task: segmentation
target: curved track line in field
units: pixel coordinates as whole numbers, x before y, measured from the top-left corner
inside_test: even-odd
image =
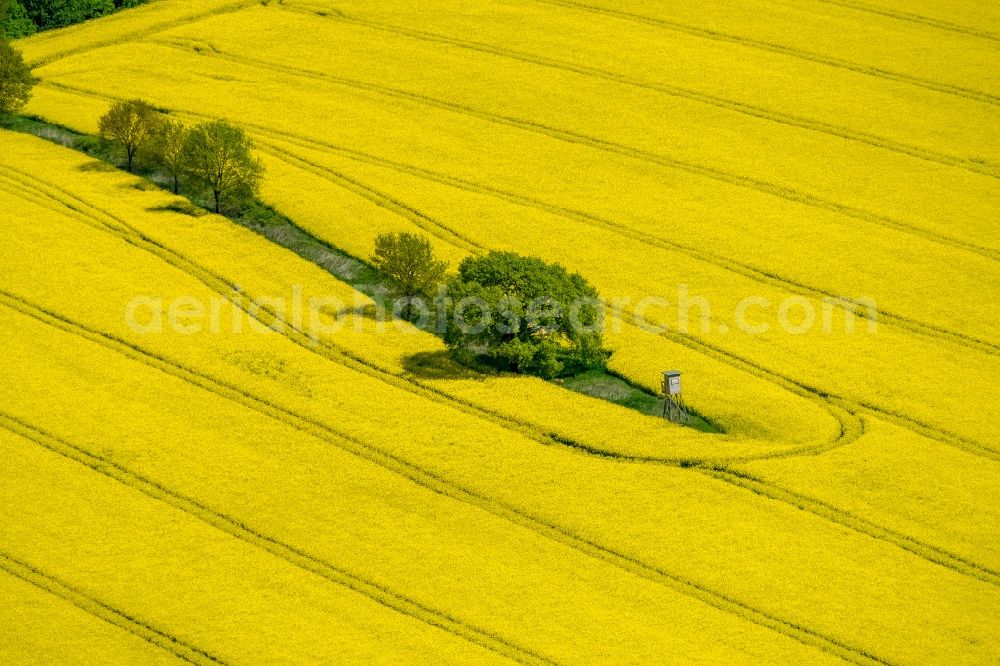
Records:
[[[852,0],[814,0],[814,1],[848,8],[862,12],[875,14],[921,25],[983,39],[995,41],[1000,41],[1000,35],[987,31],[963,25],[950,21],[928,17],[915,13],[894,10]]]
[[[777,501],[799,507],[831,522],[840,524],[852,530],[895,545],[925,560],[939,564],[949,569],[1000,587],[1000,572],[943,549],[925,543],[894,530],[882,526],[820,500],[791,491],[746,472],[729,469],[699,469],[698,471],[728,484],[742,487],[754,493]]]
[[[412,389],[423,386],[418,382],[412,382],[412,386],[401,385],[398,377],[360,359],[361,367],[348,366],[390,384],[459,409],[546,444],[563,444],[587,453],[626,462],[642,462],[668,464],[718,465],[764,458],[820,453],[853,441],[863,433],[863,423],[849,402],[792,379],[767,370],[720,348],[667,331],[661,334],[676,342],[775,384],[795,394],[815,402],[833,416],[840,424],[840,434],[829,442],[803,446],[774,454],[712,460],[681,458],[674,460],[623,455],[591,448],[542,431],[534,424],[516,420],[483,408],[475,404],[455,399],[433,388],[430,395]],[[947,434],[958,441],[944,442],[963,448],[961,438]],[[896,421],[906,427],[905,416],[897,415]],[[924,430],[933,433],[933,427],[920,424]],[[331,357],[334,361],[344,363],[343,358]],[[852,517],[847,515],[842,523],[850,522]],[[511,428],[511,421],[517,424],[518,428]],[[881,538],[880,534],[870,533],[875,538]],[[869,406],[868,411],[878,411]]]
[[[549,137],[565,143],[584,146],[598,151],[661,166],[823,210],[872,224],[890,228],[983,256],[994,261],[1000,261],[1000,251],[986,248],[948,236],[884,215],[833,201],[786,186],[738,174],[713,167],[674,158],[605,139],[520,118],[493,113],[421,94],[329,74],[280,65],[261,60],[219,52],[208,53],[201,51],[199,55],[272,70],[286,74],[318,80],[395,99],[401,99],[423,105]],[[152,42],[165,47],[191,51],[192,49],[170,42]],[[73,87],[47,82],[51,85],[64,86],[78,91]]]
[[[33,190],[23,186],[21,182],[9,178],[1,171],[5,168],[0,165],[0,191],[7,193],[56,213],[62,216],[67,216],[66,211],[66,207],[58,205],[54,200],[47,198],[36,190]]]
[[[385,607],[422,622],[491,651],[525,664],[555,663],[490,631],[478,628],[451,615],[395,592],[380,583],[367,579],[260,532],[238,519],[217,511],[194,499],[175,492],[158,482],[111,461],[8,414],[0,411],[0,426],[38,445],[76,462],[151,498],[190,515],[207,525],[277,557],[287,563],[316,575],[327,581],[347,588]]]
[[[111,40],[93,42],[83,46],[68,48],[49,55],[41,59],[27,62],[32,69],[47,65],[69,56],[85,53],[106,47],[119,45],[154,35],[176,27],[195,23],[209,17],[236,12],[260,4],[259,0],[242,0],[214,8],[210,10],[158,23]],[[51,38],[62,38],[69,30],[80,31],[90,24],[81,24],[62,29],[57,33],[53,33]]]
[[[803,508],[823,518],[829,519],[870,537],[894,544],[924,559],[989,582],[990,571],[984,567],[950,554],[942,549],[863,520],[829,505],[797,495],[781,487],[756,480],[753,488],[744,481],[735,484],[731,475],[718,478],[782,502]],[[698,350],[773,383],[777,383],[787,390],[808,399],[820,398],[826,402],[829,411],[840,422],[841,434],[829,443],[797,447],[780,454],[771,454],[766,457],[784,457],[808,453],[815,454],[854,441],[862,432],[862,423],[848,406],[842,414],[830,408],[830,400],[822,396],[819,391],[788,378],[769,373],[723,351],[706,346]],[[630,462],[662,463],[667,461],[654,458],[615,455],[561,439],[555,441],[593,454]],[[738,462],[737,458],[724,461],[700,461],[700,465]],[[551,443],[552,435],[537,438],[544,443]],[[676,342],[687,343],[683,336],[673,336]],[[725,474],[716,466],[715,475]],[[684,460],[669,461],[682,465]],[[521,424],[534,428],[533,424]]]
[[[971,454],[1000,461],[1000,452],[972,440],[920,422],[900,414],[882,410],[874,406],[855,403],[817,388],[808,386],[789,377],[766,370],[760,366],[729,351],[693,337],[666,331],[660,334],[673,341],[696,350],[741,369],[750,370],[760,376],[784,387],[794,386],[796,391],[802,391],[823,402],[827,410],[834,414],[836,419],[841,422],[844,433],[839,442],[848,443],[855,438],[848,435],[851,430],[844,427],[845,420],[833,411],[836,402],[859,423],[856,411],[860,409],[888,415],[898,424],[926,436],[930,433],[937,433],[932,439],[953,446]],[[476,253],[481,254],[489,250],[485,246],[477,245]],[[815,449],[820,452],[833,448],[829,443]],[[451,231],[446,225],[437,220],[436,226]],[[447,238],[442,235],[435,236],[447,243]],[[316,166],[321,172],[328,168]],[[370,198],[372,202],[378,204],[376,199]]]
[[[143,640],[174,655],[184,661],[196,664],[218,664],[225,663],[218,657],[157,628],[150,624],[91,596],[32,565],[0,549],[0,569],[15,577],[35,586],[74,605],[82,610]]]
[[[800,391],[807,399],[811,399],[841,424],[839,434],[828,442],[795,446],[778,451],[742,456],[719,456],[707,458],[703,456],[689,456],[661,457],[630,455],[590,446],[547,431],[536,424],[499,413],[470,401],[460,399],[416,380],[395,375],[348,352],[351,358],[321,352],[314,347],[308,347],[310,351],[397,388],[448,406],[544,444],[566,446],[579,453],[594,455],[624,463],[649,463],[676,466],[701,465],[721,465],[777,457],[787,457],[795,455],[812,455],[852,442],[861,432],[860,421],[854,427],[846,421],[843,413],[836,408]],[[752,373],[766,380],[771,379],[759,369],[753,369]],[[86,214],[77,209],[72,210],[86,218]],[[42,192],[40,196],[53,197],[48,193]],[[259,314],[253,314],[256,318],[260,319]]]
[[[647,16],[627,11],[608,8],[570,0],[533,0],[538,3],[609,16],[623,20],[651,25],[665,29],[715,41],[734,44],[846,70],[865,75],[923,88],[937,92],[965,98],[991,105],[1000,105],[1000,96],[971,88],[945,83],[861,64],[840,58],[812,52],[763,40],[754,39],[710,29],[702,28],[667,19]]]
[[[14,310],[154,368],[217,396],[237,403],[315,437],[360,458],[367,460],[411,481],[417,485],[486,511],[517,525],[623,570],[699,600],[715,608],[739,617],[851,662],[860,664],[889,663],[865,650],[753,607],[744,602],[600,544],[536,515],[459,485],[437,474],[319,421],[247,392],[240,388],[183,366],[172,360],[154,354],[105,332],[92,329],[33,304],[14,294],[0,290],[0,304]]]
[[[973,455],[993,460],[1000,461],[1000,454],[997,450],[983,445],[976,441],[887,408],[879,407],[863,401],[851,401],[855,408],[869,413],[879,418],[904,428],[929,439],[950,445]],[[837,397],[836,400],[842,404],[848,402],[845,398]]]
[[[790,502],[786,499],[795,494],[790,491],[758,480],[755,488],[747,488],[746,483],[733,483],[730,477],[716,477],[733,484],[767,496],[777,501],[806,509],[822,518],[831,519],[840,524],[873,538],[891,543],[927,560],[953,569],[961,573],[983,579],[982,568],[956,557],[949,559],[949,554],[937,547],[923,543],[872,523],[861,522],[853,515],[817,501],[809,504],[800,495]],[[739,368],[768,381],[778,384],[789,391],[823,405],[840,422],[840,434],[830,442],[798,447],[779,454],[772,454],[766,457],[786,457],[792,455],[817,454],[848,443],[861,435],[863,431],[863,423],[847,406],[842,413],[834,409],[829,398],[816,389],[809,387],[789,378],[765,371],[761,368],[729,353],[706,344],[697,347],[698,351]],[[609,453],[556,438],[556,443],[562,443],[585,452],[627,462],[663,463],[667,461],[657,459]],[[674,334],[667,336],[676,342],[692,346],[685,337]],[[716,461],[714,472],[723,473],[717,464],[739,462],[738,458],[724,461]],[[699,461],[698,465],[713,464],[712,461]],[[544,433],[539,433],[543,437],[537,439],[546,443]],[[685,460],[679,460],[675,463],[684,464]],[[767,492],[761,492],[761,488],[767,488]]]
[[[306,148],[340,155],[354,161],[386,168],[465,191],[488,196],[606,230],[652,247],[677,252],[761,283],[781,288],[794,293],[819,299],[832,299],[838,307],[862,316],[866,306],[842,295],[806,284],[753,266],[654,234],[639,231],[625,224],[611,219],[556,205],[537,199],[425,169],[388,160],[324,142],[307,140],[296,136],[254,125],[247,125],[255,131],[276,135],[281,140]],[[1000,344],[991,342],[881,309],[875,309],[877,319],[916,334],[994,355],[1000,355]],[[301,168],[316,173],[317,169],[339,177],[346,177],[339,172],[315,163],[273,144],[265,141],[265,151],[284,161],[292,160],[298,162]],[[463,237],[463,242],[471,242],[469,238]]]
[[[544,443],[554,440],[563,444],[571,443],[546,432],[540,439],[534,425],[487,410],[473,403],[461,400],[409,378],[401,378],[344,349],[326,345],[315,345],[302,331],[293,331],[299,337],[287,336],[303,348],[403,389],[439,402],[444,402],[461,411],[484,418],[505,427],[512,422],[518,425],[521,433]],[[115,222],[110,225],[98,220],[98,224],[108,226],[125,241],[151,252],[176,268],[191,275],[217,293],[230,300],[266,325],[271,324],[261,318],[261,314],[273,317],[273,313],[259,307],[244,294],[233,296],[231,284],[219,275],[209,272],[173,250],[151,240],[119,218],[114,218]],[[673,334],[668,331],[664,335],[674,335],[677,342],[703,352],[707,351],[720,360],[736,364],[741,369],[753,368],[765,378],[778,378],[789,384],[798,384],[793,380],[771,373],[736,355],[693,338]],[[937,440],[974,454],[993,459],[1000,459],[999,453],[976,442],[914,421],[919,426],[918,433],[939,432]],[[842,437],[838,440],[844,443],[853,442],[852,429],[844,427],[844,421],[827,402],[827,393],[799,384],[801,389],[815,394],[825,403],[823,408],[831,412],[842,425]],[[889,413],[898,424],[913,429],[907,416]],[[85,206],[91,206],[75,195],[61,190],[63,195],[75,200]],[[601,451],[573,442],[575,446],[585,452],[597,453]],[[689,457],[675,460],[661,460],[673,464],[686,464],[690,462]],[[134,238],[121,235],[122,224],[135,234]],[[60,203],[86,216],[85,211],[57,199]],[[30,175],[7,166],[6,169],[33,179]],[[438,233],[437,237],[446,242],[452,242],[448,236]],[[435,226],[446,231],[446,226],[435,220]],[[877,407],[865,406],[869,411],[880,411]],[[377,198],[371,198],[372,203],[383,205]],[[821,450],[829,450],[830,444],[823,444]],[[423,215],[422,220],[433,221],[429,216]],[[391,207],[392,212],[401,214],[399,209]],[[480,252],[486,251],[486,247],[478,246]],[[44,187],[54,187],[43,183]]]
[[[598,448],[547,431],[539,425],[486,408],[474,402],[458,398],[415,378],[395,374],[334,343],[323,341],[320,346],[302,343],[300,331],[299,336],[283,335],[294,343],[329,360],[394,387],[461,411],[547,445],[562,445],[589,454],[626,462],[658,463],[676,466],[701,465],[721,465],[779,457],[821,453],[854,441],[864,431],[861,421],[849,410],[833,405],[816,391],[777,374],[771,373],[738,357],[711,347],[705,343],[698,351],[812,401],[840,424],[840,433],[830,441],[789,446],[781,450],[754,455],[717,457],[689,456],[668,457],[631,455]],[[63,214],[68,208],[80,217],[82,222],[105,232],[110,227],[116,237],[149,252],[149,248],[129,239],[127,230],[109,225],[77,206],[60,200],[49,193],[3,175],[2,171],[11,167],[0,166],[0,187]],[[217,288],[191,270],[184,268],[154,252],[156,256],[173,267],[197,279],[216,293],[228,299],[265,325],[271,326],[270,312],[265,308],[248,309],[244,304],[236,303],[230,291]],[[366,190],[351,190],[378,205],[392,200],[375,191],[371,197],[366,196]],[[687,337],[668,333],[663,334],[679,344],[692,347]],[[448,229],[431,218],[423,216],[423,220],[430,220],[436,228]],[[480,254],[486,250],[481,246],[475,246],[472,251]],[[385,205],[385,209],[401,214],[397,207]],[[202,269],[182,255],[178,255],[197,269]],[[443,234],[435,236],[449,242]],[[406,206],[405,211],[420,211]],[[33,178],[22,172],[16,172],[27,178]],[[15,186],[3,182],[9,179]]]
[[[822,512],[807,508],[816,515],[827,519],[832,512],[839,517],[838,523],[873,538],[889,542],[922,557],[922,553],[941,553],[941,549],[917,541],[908,537],[902,537],[895,540],[891,537],[893,531],[877,526],[871,528],[855,519],[855,517],[845,512],[837,514],[838,510],[826,504]],[[817,446],[801,447],[815,453],[842,445],[861,435],[863,424],[850,409],[845,409],[848,420],[843,415],[833,410],[831,405],[829,410],[841,425],[841,434],[829,443]],[[829,399],[821,395],[818,391],[787,378],[768,373],[757,366],[742,367],[754,374],[772,382],[781,384],[786,389],[810,399],[819,399],[829,404]],[[791,492],[773,485],[768,495],[774,500],[802,508],[802,501],[790,503],[782,499]],[[719,357],[722,361],[736,362],[743,366],[748,366],[746,362],[725,352],[709,348],[709,352],[701,351]],[[948,567],[948,562],[939,554],[928,561]],[[604,452],[590,450],[583,446],[586,452],[622,460],[622,456],[607,456]],[[632,458],[629,462],[662,462],[654,459],[645,460]],[[962,566],[951,567],[960,573],[966,574],[968,570]],[[509,429],[509,425],[501,424]]]
[[[661,335],[679,344],[686,346],[767,381],[778,385],[794,394],[812,401],[838,421],[841,431],[839,435],[829,442],[792,447],[784,452],[762,456],[767,458],[823,452],[852,442],[863,433],[863,423],[853,412],[833,405],[822,392],[781,375],[770,372],[736,355],[704,342],[696,342],[687,336],[665,331]],[[664,459],[629,456],[596,450],[576,442],[559,441],[564,444],[589,452],[637,462],[668,462]],[[338,174],[324,167],[317,167],[313,172],[322,177],[329,173],[330,181],[336,183]],[[373,189],[378,196],[366,196],[363,191],[351,190],[378,206],[382,195]],[[487,247],[476,244],[472,252],[480,255],[488,251]],[[289,159],[312,166],[282,150]],[[744,461],[737,458],[714,461],[731,463]],[[449,231],[447,226],[435,220],[435,227]],[[444,235],[434,234],[443,241],[448,242]],[[684,464],[692,461],[683,459],[676,462]],[[630,310],[623,310],[624,314],[635,315]],[[712,462],[703,460],[704,465]],[[425,215],[424,219],[434,219]]]
[[[874,538],[881,538],[878,536],[873,535],[871,535],[876,537]],[[934,547],[930,547],[928,548],[932,548]],[[783,490],[782,488],[781,490]]]
[[[415,30],[347,15],[342,12],[327,14],[288,5],[278,5],[282,9],[356,24],[387,33],[428,42],[448,45],[549,68],[573,73],[693,101],[747,116],[824,134],[935,163],[958,168],[989,177],[1000,178],[1000,164],[978,161],[924,148],[865,131],[770,109],[690,89],[658,82],[649,82],[612,71],[581,64],[518,51],[482,42],[476,42],[444,35]]]
[[[828,441],[801,447],[801,450],[768,456],[768,458],[781,458],[804,454],[817,455],[852,443],[864,434],[864,421],[858,416],[857,411],[848,404],[836,404],[827,393],[784,375],[771,371],[736,354],[695,338],[668,330],[659,332],[660,337],[693,350],[701,354],[754,376],[793,394],[810,401],[828,413],[838,423],[840,431],[836,436]],[[630,311],[622,311],[626,314],[635,315]],[[633,324],[627,323],[630,327],[639,328]]]
[[[783,449],[753,455],[716,457],[690,456],[667,457],[631,455],[594,447],[547,431],[539,425],[486,408],[474,402],[458,398],[415,378],[396,374],[332,342],[324,341],[320,344],[328,349],[328,353],[316,345],[304,345],[293,336],[284,335],[294,343],[326,359],[410,393],[456,409],[547,445],[558,444],[589,454],[626,462],[637,462],[687,466],[692,465],[718,465],[820,453],[851,443],[863,432],[863,423],[848,409],[834,405],[818,391],[783,376],[772,373],[739,357],[704,343],[696,347],[687,337],[667,331],[660,334],[679,344],[686,346],[814,402],[816,406],[825,411],[840,424],[840,433],[830,441],[787,446]],[[68,208],[81,217],[80,221],[105,232],[109,226],[77,207],[73,208],[49,194],[1,173],[10,167],[0,166],[0,188],[64,214]],[[171,266],[195,278],[229,300],[234,297],[228,291],[217,289],[191,271],[168,261]],[[272,315],[264,308],[251,312],[241,304],[233,303],[270,327],[270,319],[264,322],[260,314]],[[375,195],[367,198],[365,190],[351,190],[377,205],[389,198]],[[119,239],[149,250],[121,235],[129,232],[112,227],[114,233]],[[481,254],[486,250],[481,246],[474,246],[472,253]],[[387,210],[398,212],[395,207],[385,206]],[[435,228],[445,228],[434,220]],[[434,235],[446,242],[444,235]]]
[[[842,436],[830,443],[817,446],[817,450],[825,450],[854,440],[853,428],[846,428],[844,418],[835,411],[834,401],[855,418],[855,410],[862,408],[886,417],[901,426],[945,444],[953,446],[971,454],[1000,461],[1000,453],[973,440],[915,420],[907,416],[867,404],[860,405],[764,369],[756,364],[733,353],[692,337],[666,331],[661,335],[744,370],[748,370],[784,387],[792,386],[811,395],[842,424]],[[317,345],[301,331],[293,330],[285,337],[307,350],[402,389],[506,427],[513,421],[524,435],[544,443],[554,440],[565,445],[571,442],[548,433],[539,438],[536,426],[483,408],[471,402],[461,400],[409,378],[404,378],[389,372],[345,349],[325,344]],[[271,326],[274,315],[244,294],[234,294],[231,284],[224,278],[207,270],[175,251],[151,240],[119,218],[111,225],[91,217],[96,220],[98,229],[109,228],[122,240],[150,252],[175,268],[190,275],[232,302],[265,325]],[[88,213],[80,210],[79,205],[91,206],[80,198],[61,190],[63,195],[79,202],[77,206],[55,198],[58,202],[87,217]],[[585,452],[601,453],[583,444],[572,443]],[[34,180],[33,176],[6,166],[2,168]],[[689,458],[660,461],[688,465]],[[486,252],[486,247],[478,246],[477,252]],[[122,233],[122,224],[132,232]],[[450,242],[447,237],[438,235],[445,242]],[[43,189],[41,194],[53,197]],[[435,222],[438,227],[447,228],[439,222]],[[43,187],[55,187],[43,183]],[[370,199],[378,205],[378,199]]]
[[[697,338],[667,330],[659,334],[672,341],[689,347],[705,355],[730,364],[735,367],[760,376],[789,391],[822,400],[831,410],[838,408],[850,415],[849,421],[835,416],[843,427],[848,423],[856,423],[861,430],[855,437],[845,433],[848,443],[863,434],[863,422],[858,414],[864,411],[932,440],[958,449],[972,455],[1000,462],[1000,452],[971,439],[920,421],[904,414],[876,406],[868,403],[839,396],[763,367],[737,354]],[[817,453],[830,450],[843,444],[832,442],[824,448],[817,447]]]
[[[765,452],[755,455],[706,458],[701,456],[651,457],[633,456],[596,448],[547,431],[536,424],[486,408],[474,402],[458,398],[415,378],[395,374],[334,343],[324,340],[319,344],[286,322],[287,332],[281,333],[292,342],[310,352],[399,389],[482,419],[544,444],[559,444],[587,453],[628,462],[654,462],[671,465],[724,464],[825,451],[851,442],[861,430],[860,425],[846,422],[841,409],[794,386],[792,391],[812,400],[841,424],[841,434],[831,441],[793,446],[777,452]],[[81,222],[102,231],[111,231],[115,237],[152,254],[172,267],[194,278],[267,326],[273,325],[274,313],[260,306],[244,291],[237,294],[226,279],[205,269],[180,253],[152,241],[117,217],[109,224],[85,209],[93,207],[75,195],[36,180],[33,176],[9,166],[0,166],[0,176],[51,200],[78,215]],[[787,389],[792,383],[776,375],[770,376],[760,368],[744,362],[740,369],[748,370],[766,381],[782,380]],[[3,174],[4,169],[36,183],[32,185]],[[720,361],[734,365],[734,357],[716,354]],[[675,336],[678,343],[691,346],[685,336]],[[64,200],[46,191],[45,187],[57,190]],[[373,196],[370,200],[378,206],[384,200]],[[480,246],[476,246],[475,253],[486,251]],[[397,214],[401,214],[396,207],[388,207]],[[95,208],[101,216],[112,217]],[[449,237],[438,235],[446,243]]]
[[[878,659],[864,651],[751,607],[732,598],[609,549],[544,520],[457,485],[433,473],[317,421],[293,413],[283,407],[249,394],[238,388],[184,367],[171,360],[157,356],[104,332],[92,330],[27,302],[12,294],[0,291],[4,305],[40,320],[114,349],[140,362],[146,362],[160,370],[226,398],[231,399],[327,441],[341,448],[391,469],[422,485],[427,483],[420,475],[427,475],[434,480],[436,492],[442,492],[440,484],[460,492],[444,493],[500,515],[518,515],[524,526],[557,539],[587,553],[646,577],[655,572],[664,578],[661,582],[728,612],[736,612],[741,616],[824,650],[852,652],[864,660]],[[159,253],[152,253],[212,288],[206,280],[174,263]],[[136,241],[110,227],[117,237],[137,246]],[[225,387],[229,393],[213,390],[212,385]],[[257,311],[250,314],[268,326]],[[281,415],[292,416],[300,423],[282,419]],[[321,437],[326,433],[334,435],[341,441]],[[276,411],[260,410],[261,403]],[[301,427],[302,421],[318,430]],[[93,207],[74,195],[70,195],[85,205]],[[209,386],[197,381],[199,377],[209,382]],[[362,449],[344,446],[345,441]],[[544,526],[542,532],[531,526]],[[754,613],[753,617],[747,617],[746,612]],[[251,399],[247,403],[239,397]],[[180,369],[182,374],[170,371]]]
[[[774,501],[808,511],[825,520],[836,523],[858,533],[899,547],[913,555],[961,574],[996,584],[996,574],[987,568],[936,547],[883,527],[822,502],[796,494],[778,486],[726,468],[714,467],[695,470],[724,482],[769,498]],[[225,399],[233,400],[235,394],[264,405],[270,404],[237,388],[118,339],[104,332],[91,329],[31,304],[23,299],[0,291],[0,305],[119,353]],[[353,454],[357,452],[346,448],[343,441],[320,437],[316,431],[301,427],[301,423],[312,423],[351,443],[360,443],[350,436],[333,430],[326,425],[296,414],[277,404],[265,410],[241,400],[235,400],[240,404],[285,424],[311,434]],[[81,463],[101,466],[96,470],[105,473],[106,460],[82,452],[89,457]],[[395,472],[399,471],[363,454],[362,457]],[[31,435],[22,432],[8,423],[7,428],[26,436]],[[403,475],[425,487],[424,483],[408,474]],[[7,421],[24,424],[8,416]],[[404,466],[415,467],[404,461]],[[4,415],[0,414],[0,426]],[[297,551],[303,557],[311,557]],[[251,543],[261,545],[254,539]]]
[[[746,371],[766,381],[777,384],[795,394],[813,401],[817,406],[831,414],[841,427],[840,435],[828,442],[790,447],[786,451],[759,456],[762,458],[783,457],[808,453],[818,453],[853,442],[863,431],[862,423],[851,411],[839,409],[830,403],[819,391],[796,382],[786,377],[772,373],[737,356],[705,343],[701,343],[696,348],[688,337],[667,331],[661,334],[672,341],[711,356],[717,360]],[[633,456],[601,451],[580,443],[558,440],[562,443],[588,452],[626,460],[641,462],[675,462],[670,459]],[[351,190],[378,206],[384,195],[376,190],[370,190],[375,194],[367,197],[365,191]],[[320,166],[314,173],[322,177],[328,172],[330,180],[336,184],[340,175]],[[489,250],[484,246],[475,244],[473,254],[482,255]],[[714,462],[743,462],[740,456]],[[447,226],[435,219],[434,227],[450,231]],[[676,464],[690,463],[691,459],[677,459]],[[444,242],[448,242],[444,234],[433,234]],[[288,159],[299,161],[296,157],[286,154]],[[623,313],[634,316],[633,312],[624,309]],[[700,460],[699,463],[710,464],[709,460]],[[844,416],[844,410],[851,416]],[[384,207],[392,213],[392,208]],[[424,219],[434,219],[424,215]]]

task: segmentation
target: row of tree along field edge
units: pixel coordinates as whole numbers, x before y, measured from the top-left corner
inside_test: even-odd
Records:
[[[13,39],[29,36],[37,32],[65,27],[107,15],[119,10],[134,7],[145,3],[150,0],[0,0],[0,30],[4,38]]]
[[[536,258],[496,252],[463,261],[454,275],[446,275],[447,265],[435,258],[428,239],[412,234],[386,234],[377,239],[375,255],[367,261],[349,255],[306,232],[255,196],[262,170],[252,156],[253,142],[239,129],[219,121],[188,129],[159,114],[149,115],[145,102],[117,103],[100,121],[103,137],[90,137],[36,118],[0,114],[0,127],[35,135],[88,154],[113,165],[126,168],[161,187],[177,192],[183,181],[186,204],[174,206],[177,212],[198,216],[216,205],[223,215],[316,264],[375,299],[384,308],[391,312],[397,298],[425,297],[445,285],[453,304],[471,295],[501,309],[513,305],[513,314],[524,315],[522,326],[514,330],[501,325],[476,326],[474,311],[462,313],[473,325],[467,331],[446,324],[455,318],[450,310],[444,326],[435,318],[420,327],[443,338],[451,351],[450,357],[434,363],[460,364],[480,374],[511,371],[551,378],[566,388],[651,415],[660,414],[663,400],[623,378],[609,373],[604,366],[608,353],[602,348],[597,309],[584,308],[576,314],[586,325],[580,329],[571,328],[565,317],[534,321],[514,305],[542,297],[554,299],[566,313],[575,299],[597,299],[597,293],[582,276]],[[192,168],[177,166],[197,154],[210,171],[234,172],[223,176],[214,190],[210,179],[199,179]],[[244,152],[252,164],[212,161],[213,148],[231,157],[233,144]],[[721,432],[710,422],[695,413],[689,425],[704,432]],[[135,125],[148,127],[138,133],[140,146],[125,146],[136,140]]]

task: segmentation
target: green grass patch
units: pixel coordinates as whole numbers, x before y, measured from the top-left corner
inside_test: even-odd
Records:
[[[573,391],[604,400],[652,416],[662,417],[664,398],[655,395],[621,377],[602,370],[592,370],[558,381],[561,385]],[[722,433],[721,429],[700,415],[689,410],[690,416],[688,426],[703,432],[714,433]]]

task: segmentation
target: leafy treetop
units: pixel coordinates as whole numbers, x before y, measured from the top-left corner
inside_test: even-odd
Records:
[[[138,155],[152,144],[156,137],[163,121],[162,116],[148,103],[140,99],[115,102],[104,116],[99,121],[99,131],[102,139],[121,148],[125,154],[128,171],[132,172]]]
[[[373,261],[375,267],[390,278],[407,299],[419,296],[429,296],[443,279],[448,264],[436,258],[430,243],[425,237],[405,232],[379,235],[376,239]],[[408,316],[411,310],[409,303],[406,310]]]
[[[253,155],[253,142],[242,129],[220,120],[203,123],[189,130],[184,146],[184,161],[187,175],[194,185],[213,194],[215,212],[219,214],[221,203],[225,200],[253,196],[258,192],[263,173],[263,166]]]
[[[603,327],[603,311],[597,291],[579,274],[566,271],[562,266],[508,252],[492,252],[484,257],[468,257],[460,264],[458,273],[448,284],[448,316],[443,328],[446,343],[461,359],[476,356],[510,370],[548,377],[603,366],[607,353],[602,349]]]
[[[35,82],[29,68],[24,62],[20,52],[4,40],[0,40],[0,112],[13,114],[19,112],[30,98],[31,92]]]

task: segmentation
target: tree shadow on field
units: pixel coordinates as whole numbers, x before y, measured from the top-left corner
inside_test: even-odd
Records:
[[[483,380],[488,376],[464,366],[453,359],[446,350],[431,352],[421,352],[405,357],[402,361],[402,365],[406,372],[416,377],[429,380],[438,379],[462,379]]]
[[[179,199],[168,204],[153,206],[146,209],[149,212],[155,213],[168,212],[181,214],[193,217],[201,217],[210,213],[206,210],[197,206],[185,199]]]
[[[96,159],[82,164],[75,168],[82,172],[96,172],[101,173],[116,172],[120,169],[112,165],[98,159]]]
[[[356,317],[374,323],[381,323],[385,326],[390,326],[392,322],[384,312],[380,311],[377,305],[371,304],[365,304],[343,309],[344,313],[349,316]]]

